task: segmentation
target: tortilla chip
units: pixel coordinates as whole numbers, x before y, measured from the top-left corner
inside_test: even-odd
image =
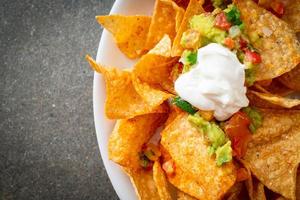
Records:
[[[300,65],[297,66],[297,67],[290,71],[286,73],[279,77],[279,81],[287,87],[291,89],[296,91],[300,91]]]
[[[156,0],[155,6],[154,8],[154,12],[147,37],[147,39],[146,43],[147,49],[152,49],[161,39],[165,34],[169,35],[172,41],[175,37],[176,33],[176,27],[180,24],[184,14],[184,10],[175,3],[170,0]]]
[[[252,200],[266,200],[266,198],[264,186],[261,182],[254,178],[253,179],[253,195],[251,199]]]
[[[280,109],[278,110],[284,109],[281,106],[273,104],[268,101],[265,100],[258,97],[253,93],[250,91],[247,92],[247,97],[249,100],[249,105],[254,107],[268,109]],[[298,106],[297,106],[292,109],[298,108]]]
[[[281,196],[275,199],[278,200],[289,200]],[[297,197],[297,199],[298,199],[298,198]]]
[[[259,50],[262,58],[262,63],[255,68],[256,78],[257,81],[262,80],[271,79],[279,76],[293,69],[300,61],[300,48],[299,43],[293,30],[283,21],[271,13],[267,11],[263,8],[258,6],[254,1],[250,0],[234,0],[241,13],[241,17],[246,26],[245,25],[247,34],[256,33],[261,37],[259,42],[252,43],[254,47]]]
[[[171,47],[172,43],[170,37],[168,35],[164,35],[163,37],[155,47],[149,51],[149,55],[150,54],[160,55],[166,57],[170,57],[171,55]]]
[[[300,120],[300,111],[296,110],[275,110],[263,109],[259,109],[260,113],[261,114],[263,118],[263,122],[261,126],[252,137],[253,141],[252,143],[255,142],[255,144],[263,144],[269,142],[270,140],[274,140],[279,137],[284,133],[290,130],[294,125],[299,124]]]
[[[197,200],[197,199],[179,190],[177,192],[177,200]]]
[[[159,198],[159,196],[157,188],[153,179],[152,171],[141,170],[136,172],[137,171],[133,171],[126,169],[124,169],[124,170],[130,178],[131,181],[134,187],[139,200],[158,200]]]
[[[168,95],[160,94],[162,96],[151,98],[151,104],[144,100],[142,96],[137,92],[132,82],[132,73],[128,71],[123,71],[119,69],[115,68],[106,68],[97,64],[90,56],[86,56],[86,58],[90,64],[93,69],[98,72],[103,74],[106,84],[106,94],[107,96],[105,104],[105,110],[106,116],[110,119],[118,119],[131,118],[135,116],[144,114],[148,113],[161,112],[167,112],[166,107],[159,107],[168,97]],[[148,92],[152,89],[148,88]]]
[[[168,177],[168,179],[174,186],[190,195],[200,199],[219,199],[229,190],[234,183],[236,178],[236,171],[232,162],[219,167],[216,164],[215,159],[207,154],[208,145],[203,136],[196,128],[191,125],[187,118],[188,114],[182,113],[170,124],[162,132],[161,144],[170,154],[176,165],[176,169],[175,176]]]
[[[300,168],[299,166],[297,171],[296,186],[296,199],[299,200],[300,200]]]
[[[273,104],[278,105],[284,108],[291,108],[300,105],[300,99],[294,99],[286,97],[284,97],[277,95],[265,93],[257,92],[253,91],[249,91],[251,92],[256,95],[256,96]]]
[[[165,123],[165,127],[172,123],[177,117],[179,115],[184,112],[184,111],[177,107],[176,105],[172,104],[170,105],[170,109],[167,121]]]
[[[133,84],[136,91],[147,103],[148,105],[152,106],[156,106],[157,104],[157,102],[163,102],[169,98],[171,98],[173,95],[169,93],[164,92],[158,89],[156,89],[150,86],[149,84],[141,82],[140,79],[134,76],[133,75],[132,80]]]
[[[296,181],[296,175],[298,164],[300,161],[300,156],[299,152],[300,146],[300,111],[287,111],[261,110],[264,117],[263,125],[257,131],[253,136],[252,141],[248,144],[248,149],[244,158],[245,162],[247,162],[253,174],[267,187],[271,190],[278,193],[287,198],[291,199],[295,199]]]
[[[134,67],[133,72],[140,80],[149,84],[158,86],[162,88],[171,88],[169,92],[172,92],[173,85],[173,81],[170,78],[170,74],[174,64],[176,63],[178,59],[176,58],[168,58],[163,56],[150,54],[145,54]]]
[[[296,0],[288,0],[287,3],[287,5],[285,5],[285,9],[284,14],[282,18],[285,21],[289,24],[291,28],[293,28],[296,32],[300,32],[300,1]]]
[[[166,114],[156,114],[149,114],[138,116],[134,118],[130,119],[117,120],[116,124],[111,135],[109,139],[108,148],[109,159],[110,159],[122,166],[132,171],[141,169],[140,163],[139,152],[141,152],[142,146],[149,141],[149,140],[153,135],[158,127],[162,125],[166,118]]]
[[[173,81],[170,76],[172,70],[174,65],[178,60],[178,58],[173,58],[169,57],[171,53],[171,42],[168,36],[166,34],[159,43],[151,50],[139,60],[134,67],[133,73],[142,81],[147,83],[154,87],[158,87],[171,93],[175,94]]]
[[[260,86],[263,88],[261,88],[257,91],[264,93],[268,93],[277,95],[282,96],[286,96],[294,92],[290,89],[284,85],[276,78],[275,80],[274,78],[268,86]],[[257,86],[257,84],[254,85]],[[263,89],[263,90],[260,89],[264,88]]]
[[[202,0],[190,0],[179,29],[174,40],[172,50],[172,55],[173,57],[177,56],[181,56],[181,55],[184,50],[180,43],[183,34],[189,27],[189,22],[191,17],[193,16],[204,12],[202,5],[204,1]]]
[[[224,200],[245,200],[249,199],[248,196],[245,186],[243,182],[236,182],[230,189],[227,193],[223,199]]]
[[[162,169],[159,162],[156,161],[154,164],[153,169],[153,175],[154,181],[158,190],[159,196],[161,200],[172,200],[172,197],[170,192],[169,189],[168,183],[163,170]]]
[[[113,35],[119,49],[128,57],[133,59],[140,57],[144,53],[145,45],[145,39],[148,33],[151,21],[151,17],[147,16],[134,16],[112,15],[106,16],[96,16],[97,21],[101,25],[106,29]]]
[[[186,9],[188,5],[190,0],[173,0],[177,5],[185,9]]]

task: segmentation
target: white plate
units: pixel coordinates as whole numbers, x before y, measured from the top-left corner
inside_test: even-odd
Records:
[[[119,166],[108,159],[108,138],[114,126],[114,121],[108,120],[105,116],[104,110],[105,92],[105,84],[103,78],[100,74],[94,73],[93,92],[94,119],[98,143],[105,168],[112,184],[119,198],[123,200],[133,200],[137,199],[134,189],[131,184],[129,179]],[[136,61],[130,60],[122,54],[116,46],[110,33],[104,30],[99,45],[96,61],[103,65],[124,68],[132,67]],[[154,0],[117,0],[114,4],[111,10],[111,14],[115,13],[127,15],[134,15],[138,14],[143,15],[152,15],[152,12],[154,4]]]

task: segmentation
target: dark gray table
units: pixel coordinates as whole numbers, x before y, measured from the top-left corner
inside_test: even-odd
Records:
[[[118,199],[109,181],[101,160],[97,144],[93,121],[92,102],[92,87],[93,73],[84,59],[85,54],[89,53],[95,57],[102,30],[95,20],[95,15],[107,14],[113,4],[113,0],[0,0],[0,7],[0,131],[0,199],[8,200],[13,199],[73,199]]]

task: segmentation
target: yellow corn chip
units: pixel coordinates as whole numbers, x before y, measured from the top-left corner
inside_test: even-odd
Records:
[[[139,200],[158,200],[159,198],[159,196],[157,188],[153,179],[153,176],[152,171],[147,171],[143,170],[137,171],[133,171],[126,169],[124,169],[124,170],[130,178],[131,181],[134,187]]]
[[[142,147],[153,135],[158,127],[164,122],[166,118],[166,114],[159,114],[149,114],[138,116],[134,118],[130,119],[117,120],[117,122],[109,139],[108,150],[110,159],[122,166],[133,171],[141,168],[140,163],[139,152],[141,152]]]
[[[287,5],[285,5],[285,9],[284,14],[282,18],[284,20],[289,24],[291,28],[293,28],[296,32],[300,32],[300,1],[298,0],[288,0],[287,3]]]
[[[264,185],[259,181],[254,178],[253,181],[253,197],[252,195],[251,200],[266,200],[265,190],[264,189]]]
[[[278,200],[289,200],[281,196],[275,199]],[[298,199],[298,198],[297,197],[297,199]]]
[[[256,81],[262,80],[271,79],[279,76],[293,69],[300,61],[300,47],[295,34],[293,30],[283,21],[264,9],[258,6],[254,1],[250,0],[234,0],[241,13],[241,17],[245,25],[247,33],[251,35],[255,34],[261,37],[258,41],[253,43],[253,46],[258,49],[261,55],[262,59],[262,63],[255,68],[256,76]]]
[[[159,86],[163,88],[171,88],[167,91],[172,92],[173,88],[173,82],[170,77],[170,74],[172,70],[173,66],[177,61],[179,59],[175,58],[168,58],[163,56],[150,54],[145,54],[134,67],[133,72],[138,78],[144,82],[145,82],[151,85],[155,85]]]
[[[197,200],[197,199],[179,190],[177,192],[177,200]]]
[[[159,162],[156,161],[154,164],[153,169],[153,175],[154,181],[158,190],[159,196],[161,200],[172,200],[172,197],[169,189],[168,182],[165,176],[164,172],[161,167]]]
[[[249,200],[253,200],[253,178],[251,174],[250,166],[249,165],[246,161],[242,160],[239,159],[239,161],[247,171],[248,174],[250,175],[248,179],[244,181],[248,194],[247,196],[251,199]]]
[[[263,86],[256,84],[254,84],[254,85],[259,92],[273,94],[281,96],[286,96],[294,92],[290,89],[284,85],[276,78],[275,80],[274,78],[268,86]]]
[[[118,47],[124,54],[130,58],[135,58],[139,57],[144,53],[145,45],[145,39],[148,33],[151,21],[151,17],[145,16],[133,16],[111,15],[106,16],[97,16],[96,18],[99,24],[100,24],[106,29],[111,32],[115,39]]]
[[[258,92],[252,91],[250,91],[258,97],[269,102],[273,104],[278,105],[284,108],[291,108],[300,105],[300,99],[293,99],[272,94]]]
[[[223,200],[236,200],[247,199],[247,194],[244,183],[242,182],[236,182],[230,189],[224,197]]]
[[[292,127],[300,122],[300,111],[296,110],[275,110],[263,109],[259,109],[261,114],[263,118],[263,122],[261,127],[257,130],[255,134],[252,135],[253,141],[256,144],[262,144],[266,143],[271,140],[276,140],[274,139],[278,138],[284,133],[290,130],[291,128]]]
[[[171,55],[171,47],[172,43],[170,37],[168,35],[164,35],[163,37],[157,45],[152,49],[148,52],[149,54],[160,55],[166,57],[170,57]]]
[[[300,168],[299,166],[297,171],[296,186],[296,199],[299,200],[300,198]]]
[[[261,110],[261,113],[263,113],[264,119],[262,127],[260,127],[254,135],[252,140],[249,144],[244,160],[248,163],[253,174],[267,187],[271,190],[280,194],[289,199],[295,199],[296,183],[296,176],[298,164],[300,161],[300,156],[299,152],[300,146],[300,111],[289,111]]]
[[[188,5],[190,0],[173,0],[177,5],[185,9],[185,7],[186,9]]]
[[[172,184],[181,190],[190,195],[200,199],[219,199],[229,190],[234,183],[236,178],[236,172],[233,163],[228,163],[220,167],[216,165],[215,159],[208,155],[207,151],[208,149],[208,145],[203,136],[195,127],[193,127],[187,119],[188,115],[184,113],[178,116],[175,120],[164,129],[162,133],[161,144],[170,154],[176,165],[176,172],[174,177],[171,176],[167,178]]]
[[[155,6],[154,8],[154,12],[150,26],[146,44],[147,48],[148,49],[152,49],[161,39],[165,34],[169,35],[169,36],[173,42],[173,40],[176,34],[176,28],[180,23],[182,19],[184,14],[184,10],[175,3],[170,0],[156,0]]]
[[[157,102],[163,102],[167,99],[173,96],[173,95],[154,88],[149,86],[148,84],[140,81],[138,77],[133,76],[132,79],[133,84],[136,91],[150,106],[156,106],[157,104]]]
[[[180,42],[183,34],[189,27],[189,21],[192,16],[199,14],[204,12],[202,5],[204,1],[202,0],[190,0],[179,29],[174,40],[172,50],[172,55],[173,57],[177,56],[181,56],[182,53],[184,49],[181,45]]]
[[[273,104],[266,100],[262,99],[258,97],[253,93],[251,92],[253,91],[248,91],[247,94],[248,100],[249,98],[250,106],[251,106],[259,108],[277,109],[284,109],[281,106]],[[293,109],[297,108],[298,110],[298,106],[294,107]]]
[[[297,67],[290,71],[286,73],[279,77],[279,81],[287,87],[291,89],[296,91],[300,91],[300,65],[297,66]]]
[[[159,87],[170,92],[174,94],[173,81],[170,76],[173,66],[178,60],[178,58],[173,58],[169,57],[171,53],[171,40],[166,34],[159,43],[147,54],[142,57],[134,67],[133,73],[142,81],[147,83],[153,86]]]
[[[131,118],[135,116],[144,114],[148,113],[161,112],[167,112],[166,107],[158,107],[170,96],[160,92],[147,87],[148,91],[151,91],[161,96],[152,97],[146,101],[146,100],[135,89],[139,87],[144,87],[135,85],[137,87],[135,88],[132,82],[132,73],[128,71],[123,71],[119,69],[115,68],[106,68],[99,65],[88,55],[86,58],[90,64],[93,69],[98,72],[103,74],[106,84],[106,94],[107,96],[105,104],[105,108],[106,116],[111,119],[118,119]]]

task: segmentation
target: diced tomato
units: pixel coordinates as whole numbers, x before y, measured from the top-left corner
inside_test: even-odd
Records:
[[[284,4],[282,2],[278,1],[273,1],[270,6],[274,14],[280,18],[283,16],[284,12]]]
[[[203,3],[203,8],[205,11],[206,12],[211,12],[215,9],[214,8],[213,4],[211,0],[205,0],[204,5]]]
[[[228,31],[230,29],[231,25],[231,23],[227,21],[227,20],[226,16],[224,12],[222,12],[218,14],[215,19],[215,26],[221,29]]]
[[[248,143],[249,143],[252,138],[252,135],[249,129],[249,124],[250,126],[251,121],[246,114],[240,111],[236,113],[235,113],[225,125],[225,131],[232,143],[233,153],[233,155],[239,158],[243,157],[245,155],[247,148]]]
[[[235,43],[233,39],[229,37],[227,37],[226,39],[225,37],[224,43],[229,49],[233,49],[235,47]]]
[[[247,180],[250,176],[248,172],[245,168],[239,168],[237,171],[237,180],[235,181],[239,182]]]
[[[175,164],[173,160],[171,160],[173,159],[169,160],[163,163],[162,167],[164,171],[165,171],[168,176],[170,176],[174,175],[175,171]]]
[[[241,37],[239,39],[239,46],[241,47],[238,47],[242,50],[246,50],[244,49],[247,48],[248,42]]]
[[[245,57],[247,61],[249,61],[254,64],[258,64],[262,62],[262,60],[260,54],[259,54],[256,52],[252,51],[248,49],[246,49],[245,52]]]

